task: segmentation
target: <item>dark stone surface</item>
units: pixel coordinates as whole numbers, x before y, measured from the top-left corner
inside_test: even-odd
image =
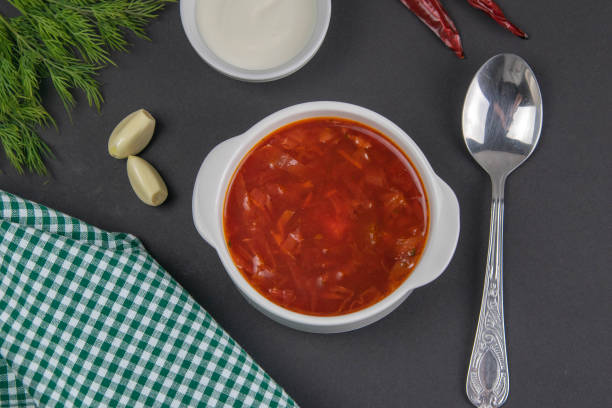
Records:
[[[531,64],[540,82],[544,103],[544,124],[541,142],[533,156],[508,180],[506,198],[505,259],[505,304],[511,376],[509,407],[612,407],[611,379],[612,356],[611,189],[611,77],[612,3],[602,0],[586,2],[560,1],[499,0],[509,16],[531,35],[527,42],[514,37],[464,1],[444,1],[461,32],[468,59],[460,62],[398,1],[334,0],[330,31],[321,50],[307,66],[288,78],[268,84],[248,84],[225,78],[207,66],[190,47],[180,24],[178,5],[172,5],[150,27],[151,43],[134,39],[131,54],[115,55],[119,68],[106,68],[100,76],[106,102],[100,114],[87,107],[81,96],[71,124],[54,94],[47,92],[46,104],[59,121],[59,131],[43,132],[58,158],[49,162],[52,177],[17,176],[1,155],[0,188],[69,213],[106,229],[133,233],[140,237],[153,255],[303,407],[469,407],[463,388],[480,303],[489,221],[489,182],[484,172],[469,158],[461,138],[460,115],[464,95],[473,74],[486,59],[499,52],[516,52]],[[311,100],[338,100],[362,105],[383,114],[408,132],[425,153],[437,173],[455,190],[461,204],[461,234],[456,253],[445,274],[429,286],[415,291],[400,308],[382,321],[352,333],[333,335],[304,334],[278,325],[249,306],[231,283],[213,249],[201,240],[191,222],[191,191],[198,167],[207,153],[219,142],[240,133],[265,116],[281,108]],[[111,158],[106,151],[107,136],[124,115],[142,106],[150,110],[158,120],[158,130],[142,157],[155,164],[169,184],[170,198],[161,208],[149,208],[139,202],[129,187],[124,162]]]

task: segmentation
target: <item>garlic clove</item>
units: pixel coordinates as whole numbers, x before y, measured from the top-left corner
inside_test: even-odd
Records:
[[[111,156],[119,159],[123,159],[131,155],[137,154],[143,150],[151,140],[155,127],[156,122],[152,115],[145,109],[140,109],[133,112],[120,121],[111,134],[108,143],[108,151]]]
[[[127,171],[129,180],[132,187],[138,198],[146,204],[152,206],[158,206],[164,202],[168,195],[167,186],[156,169],[147,161],[139,157],[130,155],[127,161]]]

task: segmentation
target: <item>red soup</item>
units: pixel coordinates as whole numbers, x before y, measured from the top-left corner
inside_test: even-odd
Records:
[[[419,176],[408,158],[385,136],[364,124],[340,118],[313,118],[292,123],[279,129],[262,139],[245,157],[236,171],[226,196],[224,212],[224,230],[228,248],[234,263],[250,284],[266,298],[283,307],[304,314],[326,316],[346,314],[368,307],[393,292],[412,272],[425,246],[429,222],[427,197]]]

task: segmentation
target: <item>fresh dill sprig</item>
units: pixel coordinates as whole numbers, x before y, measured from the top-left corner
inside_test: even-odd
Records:
[[[8,19],[0,13],[0,141],[9,161],[20,174],[25,171],[46,174],[45,158],[51,155],[50,147],[39,137],[37,130],[42,126],[55,125],[55,122],[41,102],[40,85],[42,78],[49,78],[68,114],[75,104],[74,91],[79,90],[83,92],[89,104],[99,109],[103,101],[99,83],[95,78],[98,71],[105,66],[113,63],[110,56],[111,51],[127,51],[128,44],[124,34],[129,30],[139,37],[146,39],[145,27],[170,0],[6,0],[22,14]]]

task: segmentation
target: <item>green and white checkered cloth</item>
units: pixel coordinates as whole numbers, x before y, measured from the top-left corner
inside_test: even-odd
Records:
[[[121,407],[295,407],[295,403],[212,318],[146,251],[137,238],[128,234],[105,232],[76,219],[0,190],[0,407],[59,407],[82,406]]]

